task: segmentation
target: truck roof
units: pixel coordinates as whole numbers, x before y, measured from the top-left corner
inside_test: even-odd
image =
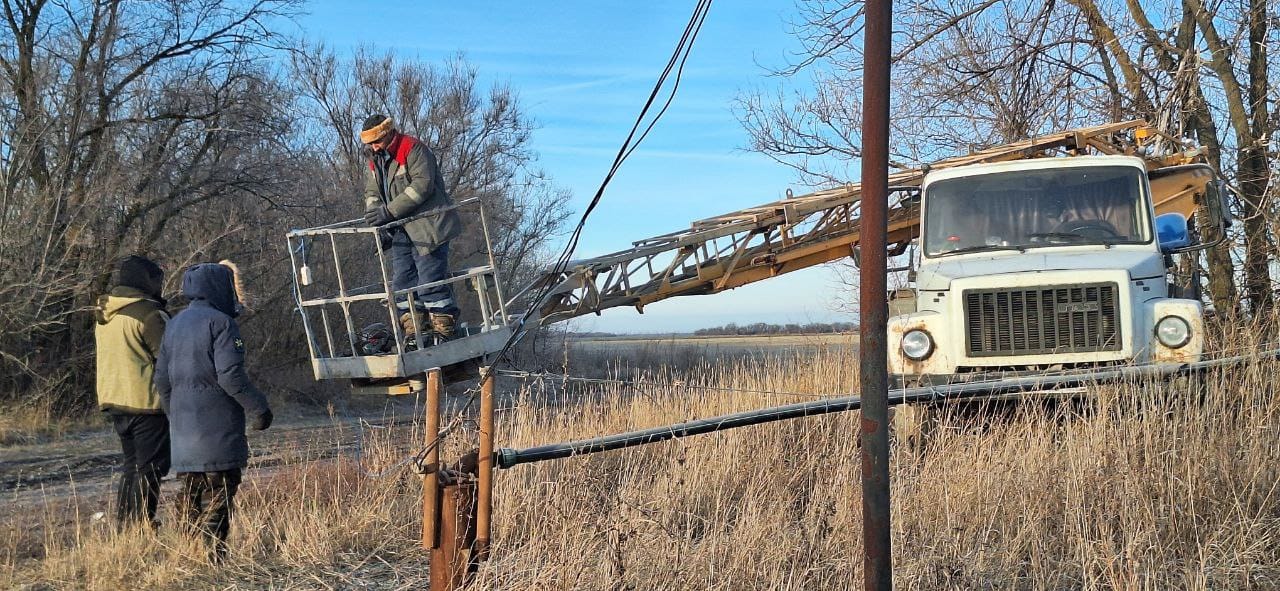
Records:
[[[926,188],[930,184],[941,180],[1021,170],[1039,170],[1053,168],[1064,168],[1094,166],[1130,166],[1146,172],[1147,168],[1144,160],[1138,157],[1122,155],[1090,155],[1086,156],[1064,156],[970,165],[930,171],[926,174],[923,184]]]

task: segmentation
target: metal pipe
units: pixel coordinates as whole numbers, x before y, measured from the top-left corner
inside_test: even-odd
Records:
[[[339,357],[336,350],[328,316],[326,308],[320,307],[321,318],[327,343],[329,350],[329,358],[335,358]]]
[[[290,257],[294,298],[297,309],[302,318],[302,322],[306,336],[310,358],[314,360],[318,358],[318,354],[317,347],[307,314],[305,307],[301,304],[302,300],[301,286],[298,277],[298,264],[291,237],[287,237],[287,245]]]
[[[504,448],[495,452],[494,459],[499,468],[508,469],[518,465],[627,448],[689,436],[784,420],[860,409],[863,403],[858,395],[825,399],[742,412],[619,434],[521,449]],[[1245,355],[1186,364],[1152,364],[1052,375],[896,389],[886,397],[888,406],[936,401],[974,399],[1032,391],[1079,387],[1113,381],[1165,378],[1235,365],[1252,360],[1280,358],[1280,348],[1253,355]]]
[[[491,305],[489,301],[484,275],[470,279],[476,292],[481,313],[482,323],[482,329],[486,331],[489,330],[492,324],[491,311]],[[505,326],[505,315],[503,321]]]
[[[889,591],[892,587],[891,518],[889,471],[887,340],[887,288],[886,255],[888,192],[888,163],[892,0],[867,0],[864,6],[864,55],[861,189],[862,193],[861,233],[862,259],[859,282],[860,367],[859,382],[863,402],[860,428],[864,559],[864,589],[868,591]]]
[[[364,218],[359,218],[311,228],[291,230],[286,236],[298,237],[337,233],[369,233],[376,232],[381,228],[392,228],[401,226],[411,221],[427,216],[436,215],[468,205],[479,200],[479,197],[473,197],[452,204],[417,213],[412,216],[398,220],[376,227],[368,226],[354,227],[365,223]]]
[[[379,269],[382,280],[383,292],[388,313],[389,317],[389,325],[396,343],[397,353],[401,355],[405,354],[405,339],[407,338],[404,334],[397,317],[397,310],[392,293],[392,284],[388,270],[388,264],[384,252],[381,232],[373,233],[379,265]]]
[[[503,325],[507,325],[511,323],[508,317],[498,269],[493,251],[487,219],[487,213],[483,201],[480,201],[480,216],[484,235],[486,243],[486,250],[490,267],[493,271],[495,282],[495,290],[498,302]],[[482,294],[482,298],[487,297]]]
[[[474,544],[474,520],[475,484],[469,481],[450,481],[444,485],[441,491],[441,544],[432,550],[428,574],[430,591],[453,591],[462,589],[466,586],[469,570],[466,550]]]
[[[343,312],[350,346],[353,355],[358,356],[361,352],[356,343],[356,332],[350,310],[350,304],[344,301],[339,304]],[[339,288],[340,297],[346,298],[347,294],[345,286],[345,282],[341,267],[335,235],[329,234],[335,267],[335,272]]]
[[[410,380],[410,387],[413,392],[421,392],[425,385],[426,398],[424,428],[424,444],[427,450],[423,462],[423,506],[422,547],[427,550],[439,547],[440,504],[439,495],[441,485],[439,475],[440,451],[440,426],[442,411],[442,394],[443,387],[441,370],[435,367],[427,372],[425,384],[420,378]]]
[[[475,553],[475,560],[482,561],[487,559],[491,540],[492,492],[492,485],[494,461],[494,434],[495,420],[494,385],[497,377],[491,366],[483,369],[481,376],[481,404],[479,424],[478,490]]]

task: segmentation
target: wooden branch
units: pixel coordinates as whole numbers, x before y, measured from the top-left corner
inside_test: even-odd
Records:
[[[1237,136],[1239,145],[1243,146],[1252,142],[1252,135],[1248,125],[1249,119],[1243,96],[1243,91],[1228,58],[1231,51],[1220,36],[1213,21],[1213,15],[1208,12],[1199,0],[1183,0],[1184,7],[1193,15],[1202,33],[1211,56],[1209,66],[1221,83],[1226,96],[1230,123]]]
[[[1110,54],[1124,77],[1126,90],[1130,93],[1138,110],[1148,114],[1154,110],[1150,99],[1142,88],[1141,75],[1137,66],[1132,60],[1127,51],[1120,42],[1115,32],[1106,21],[1093,0],[1066,0],[1071,4],[1077,7],[1084,15],[1089,26],[1094,35],[1104,48],[1110,50]]]

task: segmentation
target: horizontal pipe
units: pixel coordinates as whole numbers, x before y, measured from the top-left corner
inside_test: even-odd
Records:
[[[392,292],[392,297],[397,297],[407,295],[412,292],[420,291],[443,285],[449,285],[467,280],[477,276],[493,274],[493,270],[488,266],[471,268],[462,274],[447,278],[442,280],[425,283],[406,288]],[[338,296],[327,298],[319,298],[304,300],[300,303],[307,307],[339,303],[386,299],[387,294],[382,292],[376,292],[356,295]]]
[[[291,230],[286,236],[291,238],[330,234],[357,233],[372,233],[382,229],[388,229],[398,227],[420,218],[439,214],[465,206],[479,201],[479,197],[473,197],[452,204],[417,213],[409,217],[393,221],[380,226],[374,226],[360,225],[366,223],[363,218],[359,218],[311,228]]]
[[[524,464],[620,449],[735,428],[783,420],[861,409],[861,397],[847,396],[806,402],[742,412],[619,434],[521,449],[503,448],[495,452],[495,465],[504,469]],[[1280,355],[1280,350],[1271,350],[1262,353],[1204,361],[1188,364],[1148,364],[1049,376],[1033,376],[998,380],[890,390],[889,406],[934,401],[972,399],[1043,389],[1077,387],[1100,382],[1138,379],[1165,378],[1243,363],[1251,359],[1274,358]]]

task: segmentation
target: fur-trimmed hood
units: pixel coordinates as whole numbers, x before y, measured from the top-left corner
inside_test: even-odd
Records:
[[[202,300],[217,310],[234,318],[239,314],[241,306],[237,288],[237,274],[234,266],[222,263],[201,263],[188,268],[183,277],[182,290],[183,294],[193,301]]]

